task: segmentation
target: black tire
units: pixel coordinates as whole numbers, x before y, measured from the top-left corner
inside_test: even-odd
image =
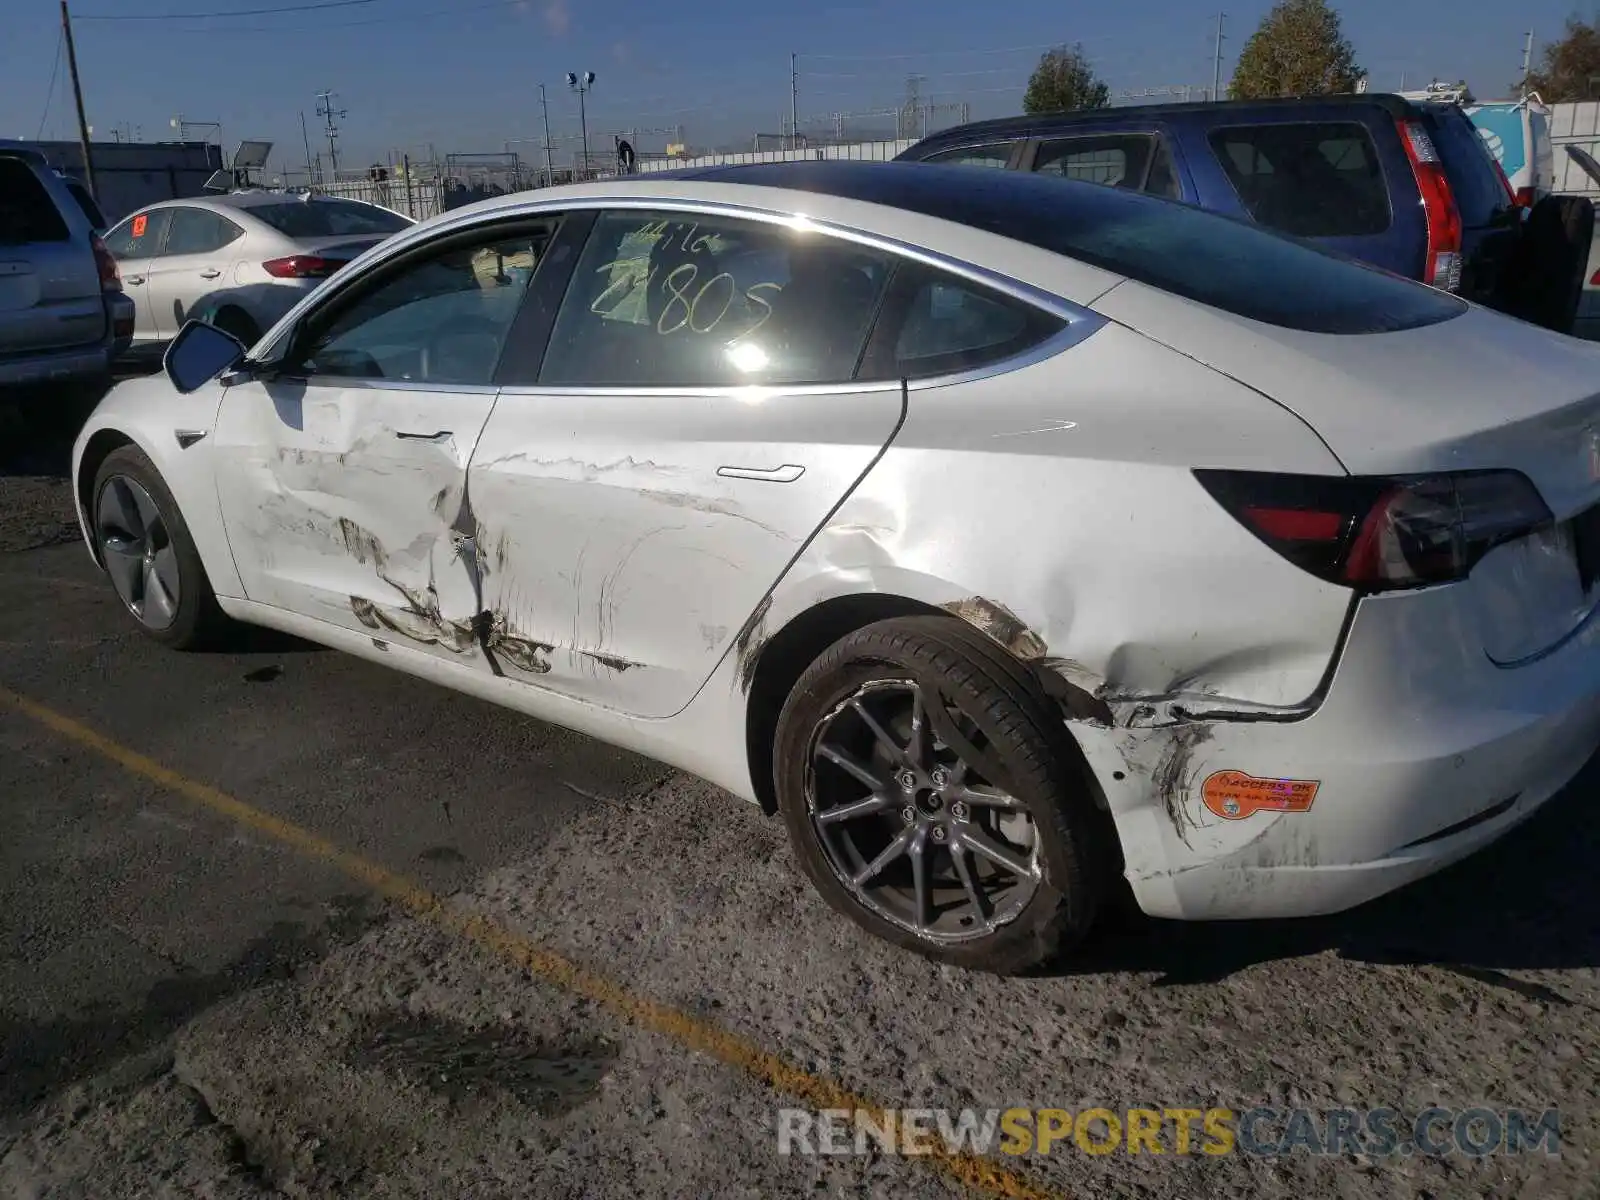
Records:
[[[208,323],[234,337],[247,349],[260,340],[261,332],[255,321],[241,309],[230,307],[222,308]]]
[[[175,616],[165,628],[152,628],[134,613],[142,631],[158,642],[178,650],[200,650],[219,643],[231,626],[219,607],[200,558],[179,507],[157,469],[140,449],[130,445],[111,451],[96,473],[87,514],[96,538],[96,551],[104,562],[107,552],[97,515],[103,491],[118,476],[132,480],[144,489],[159,511],[176,563],[180,584]]]
[[[1012,975],[1042,966],[1078,942],[1089,930],[1115,871],[1116,847],[1108,816],[1097,807],[1084,761],[1056,709],[1018,661],[982,633],[957,619],[931,616],[881,621],[848,635],[823,653],[799,679],[783,708],[777,728],[774,775],[779,806],[801,867],[831,906],[881,938],[945,964]],[[812,762],[825,728],[865,683],[888,680],[913,680],[926,696],[936,694],[972,728],[970,745],[988,763],[1005,779],[1000,790],[1022,802],[1032,823],[1031,851],[1037,872],[1025,905],[1004,923],[976,935],[956,934],[957,940],[933,940],[860,899],[854,884],[847,883],[812,814],[812,790],[820,785]],[[955,854],[940,838],[927,861],[937,865],[941,851],[955,870]],[[907,818],[884,812],[867,819],[893,822]],[[952,824],[945,836],[958,840]],[[914,813],[910,803],[899,813]]]
[[[1595,228],[1594,206],[1586,197],[1548,196],[1535,205],[1527,219],[1509,272],[1506,311],[1538,325],[1563,333],[1572,333],[1582,295]]]

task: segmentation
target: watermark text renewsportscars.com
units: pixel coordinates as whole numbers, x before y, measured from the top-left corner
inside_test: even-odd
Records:
[[[1279,1156],[1289,1154],[1441,1157],[1456,1154],[1477,1158],[1500,1154],[1542,1153],[1555,1158],[1560,1152],[1560,1110],[1428,1107],[1410,1116],[1392,1108],[1318,1110],[1295,1108],[1132,1108],[1116,1110],[1098,1107],[1076,1110],[1044,1108],[833,1110],[779,1109],[776,1117],[779,1154],[840,1156],[885,1153],[913,1156],[933,1153],[1024,1156],[1056,1153]]]

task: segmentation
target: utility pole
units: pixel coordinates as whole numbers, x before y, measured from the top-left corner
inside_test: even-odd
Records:
[[[76,106],[80,145],[87,187],[91,195],[97,195],[96,182],[89,139],[90,135],[84,107],[67,0],[62,0],[60,5],[63,35],[68,59],[69,70]]]
[[[337,118],[342,118],[347,115],[346,109],[334,110],[332,106],[332,96],[336,93],[325,91],[317,96],[319,103],[316,115],[326,118],[326,135],[329,149],[331,178],[333,182],[337,182],[338,165],[335,140],[338,132],[335,122]]]
[[[798,149],[797,89],[798,89],[797,57],[796,53],[791,53],[791,94],[790,127],[791,136],[790,150]]]
[[[1220,91],[1223,52],[1225,12],[1218,12],[1215,46],[1214,69],[1212,92],[1212,101],[1221,100]]]
[[[1527,33],[1525,44],[1520,82],[1521,89],[1526,93],[1528,77],[1531,73],[1531,69],[1534,41],[1534,30],[1530,29]]]
[[[306,163],[308,187],[314,187],[317,181],[312,172],[312,161],[313,157],[309,142],[309,138],[306,120],[303,110],[299,114],[302,127],[303,138],[306,157]]]
[[[544,153],[546,172],[546,186],[553,186],[554,182],[551,139],[545,85],[539,84],[540,101],[543,116],[544,138]]]

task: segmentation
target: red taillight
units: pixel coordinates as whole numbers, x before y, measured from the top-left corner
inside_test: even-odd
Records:
[[[122,291],[123,287],[117,262],[99,236],[91,235],[91,244],[98,270],[102,291]]]
[[[1219,503],[1269,546],[1304,569],[1324,579],[1368,592],[1411,588],[1460,580],[1493,548],[1548,524],[1554,518],[1529,480],[1516,471],[1481,471],[1413,478],[1300,476],[1253,472],[1197,470],[1196,478]]]
[[[1438,152],[1425,127],[1418,121],[1398,122],[1401,139],[1411,164],[1424,208],[1427,224],[1428,242],[1423,281],[1442,290],[1453,292],[1459,290],[1461,274],[1462,224],[1459,210]]]
[[[1295,542],[1325,542],[1342,537],[1347,517],[1336,512],[1252,506],[1244,509],[1242,513],[1247,523],[1261,533],[1273,539]]]
[[[1531,209],[1535,204],[1537,197],[1535,189],[1531,187],[1526,187],[1516,191],[1514,195],[1514,204],[1518,207]]]
[[[294,255],[264,262],[261,267],[274,277],[282,279],[313,278],[326,278],[345,265],[345,260],[328,259],[311,255]]]

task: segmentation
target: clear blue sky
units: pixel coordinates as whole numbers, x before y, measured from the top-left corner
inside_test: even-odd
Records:
[[[244,135],[276,141],[272,165],[293,167],[304,159],[298,113],[305,111],[316,147],[315,93],[330,87],[342,108],[341,164],[355,166],[391,151],[499,151],[510,138],[533,140],[513,148],[531,156],[540,137],[538,83],[548,85],[552,133],[558,141],[578,129],[577,103],[563,82],[567,70],[592,70],[599,76],[588,101],[591,141],[598,150],[612,129],[682,124],[696,145],[748,140],[752,131],[774,131],[789,109],[789,54],[798,52],[800,117],[896,105],[905,98],[907,75],[922,75],[921,90],[935,101],[968,100],[975,118],[1019,111],[1023,84],[1042,47],[1080,41],[1114,90],[1211,83],[1215,16],[1203,0],[1123,0],[1119,2],[883,0],[869,8],[831,0],[776,5],[729,0],[455,0],[373,0],[321,11],[213,20],[90,20],[94,16],[273,8],[297,0],[72,0],[86,104],[98,139],[113,127],[141,129],[145,138],[170,137],[170,118],[221,122],[230,148]],[[1360,62],[1381,90],[1420,86],[1433,77],[1465,77],[1481,97],[1503,94],[1518,73],[1524,34],[1531,25],[1542,44],[1575,10],[1594,17],[1592,0],[1346,0],[1338,6]],[[64,65],[50,90],[59,26],[57,0],[0,0],[6,8],[6,36],[0,40],[0,137],[35,136],[50,96],[45,135],[74,135]],[[1223,77],[1271,0],[1221,0],[1228,10]],[[642,147],[659,148],[663,138],[642,137]]]

